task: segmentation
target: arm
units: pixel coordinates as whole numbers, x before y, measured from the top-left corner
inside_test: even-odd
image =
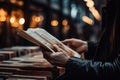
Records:
[[[120,58],[119,56],[112,62],[107,62],[103,63],[101,62],[95,62],[90,60],[86,60],[75,58],[70,58],[67,62],[65,68],[66,68],[65,75],[67,79],[68,80],[86,80],[90,79],[95,80],[104,80],[102,79],[108,80],[108,79],[112,80],[116,80],[120,79],[120,75],[119,77],[120,71]]]
[[[120,75],[120,56],[116,56],[115,60],[112,61],[114,62],[106,62],[104,63],[100,61],[95,61],[84,59],[79,58],[71,57],[68,55],[66,55],[66,52],[56,45],[57,52],[53,53],[49,52],[48,53],[44,53],[44,55],[47,55],[46,59],[51,63],[54,65],[59,66],[65,67],[65,78],[67,78],[63,80],[86,80],[90,79],[95,80],[108,80],[109,77],[112,80],[119,80],[120,78],[119,73]]]
[[[67,45],[71,48],[75,50],[80,53],[85,53],[85,58],[88,59],[92,59],[96,51],[97,44],[93,42],[88,42],[78,39],[72,38],[70,39],[66,39],[63,41],[62,42]]]
[[[93,59],[94,55],[96,51],[97,45],[98,44],[93,42],[89,42],[87,43],[88,47],[88,51],[84,52],[86,53],[84,54],[86,59]]]

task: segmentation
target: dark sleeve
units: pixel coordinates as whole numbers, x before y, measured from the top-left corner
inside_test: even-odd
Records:
[[[96,51],[97,45],[97,43],[92,42],[88,42],[88,50],[89,51],[85,52],[85,58],[88,59],[93,59],[94,55]]]
[[[90,80],[88,79],[93,80],[109,80],[107,79],[112,80],[119,80],[120,78],[120,57],[116,58],[113,62],[108,62],[104,63],[100,62],[94,62],[90,60],[85,60],[78,58],[73,58],[75,57],[71,58],[70,58],[66,64],[66,71],[65,69],[66,73],[65,71],[66,80]]]

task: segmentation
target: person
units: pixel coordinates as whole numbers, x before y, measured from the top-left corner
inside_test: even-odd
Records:
[[[87,79],[96,80],[120,80],[120,30],[120,14],[120,1],[118,0],[108,0],[107,6],[103,8],[102,13],[102,33],[99,41],[97,42],[99,43],[87,42],[82,40],[71,38],[73,39],[67,39],[63,41],[62,42],[72,48],[79,52],[85,52],[85,58],[79,58],[71,56],[68,55],[62,48],[62,47],[55,44],[54,47],[56,51],[55,53],[50,52],[48,51],[44,51],[44,57],[52,64],[58,66],[64,67],[65,69],[65,73],[61,76],[60,76],[55,80],[89,80]]]

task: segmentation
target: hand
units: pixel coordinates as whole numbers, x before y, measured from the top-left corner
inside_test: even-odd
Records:
[[[70,57],[64,50],[56,45],[54,45],[54,47],[56,51],[57,52],[51,53],[53,52],[44,52],[46,51],[43,52],[44,58],[45,58],[52,64],[58,66],[64,67],[66,63]]]
[[[82,53],[80,52],[85,52],[89,49],[88,48],[87,42],[79,39],[75,39],[73,38],[71,39],[66,39],[63,41],[62,42],[71,48],[75,49],[76,51]]]

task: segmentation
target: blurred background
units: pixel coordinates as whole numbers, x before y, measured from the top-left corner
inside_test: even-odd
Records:
[[[18,36],[14,30],[14,28],[18,28],[21,29],[26,30],[29,28],[43,28],[56,37],[60,40],[63,40],[67,38],[75,38],[82,39],[88,41],[97,41],[99,37],[100,33],[101,19],[101,9],[104,5],[104,1],[102,0],[0,0],[0,48],[15,46],[26,45],[35,45],[31,43]]]

